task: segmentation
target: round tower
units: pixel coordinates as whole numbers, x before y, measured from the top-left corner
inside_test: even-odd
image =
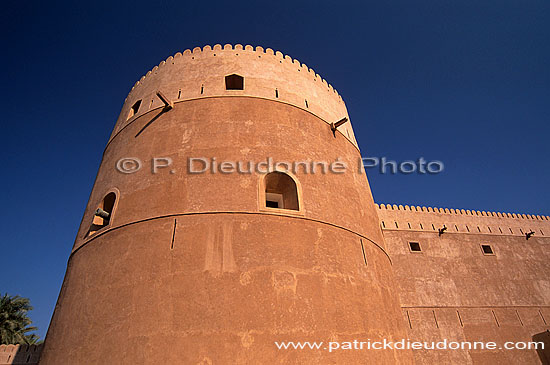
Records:
[[[156,66],[135,84],[125,102],[107,146],[69,261],[65,277],[45,343],[41,364],[84,364],[101,363],[126,364],[336,363],[410,363],[409,351],[375,350],[328,350],[328,342],[393,340],[407,337],[389,256],[386,252],[372,195],[364,172],[360,171],[360,154],[342,97],[323,79],[305,65],[269,48],[215,45],[179,53]],[[278,349],[277,341],[324,341],[320,349]]]

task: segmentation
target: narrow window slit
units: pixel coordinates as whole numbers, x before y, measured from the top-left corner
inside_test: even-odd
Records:
[[[177,220],[175,219],[174,218],[174,223],[172,235],[171,245],[171,249],[175,248],[174,247],[175,236],[177,224]]]
[[[492,313],[494,318],[498,328],[499,326],[500,328],[500,325],[497,318],[495,313],[494,310],[491,310]]]
[[[547,325],[547,323],[540,309],[538,311],[541,318],[545,326]]]
[[[360,239],[361,247],[364,260],[365,266],[368,266],[367,261],[366,254],[364,248],[363,242],[362,239]]]
[[[516,310],[516,314],[521,325],[522,326],[524,326],[523,322],[521,318],[517,309]]]

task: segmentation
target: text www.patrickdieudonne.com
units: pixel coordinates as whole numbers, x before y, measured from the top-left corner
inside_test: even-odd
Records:
[[[544,350],[544,342],[505,342],[501,344],[494,342],[462,341],[450,341],[446,339],[439,341],[416,341],[408,339],[404,339],[395,341],[384,340],[370,341],[372,340],[362,341],[357,340],[351,341],[332,341],[328,342],[304,341],[275,341],[274,343],[279,350],[325,350],[330,352],[352,350],[456,350]]]

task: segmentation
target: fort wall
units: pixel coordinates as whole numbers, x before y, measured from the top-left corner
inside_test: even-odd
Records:
[[[506,341],[521,341],[528,342],[550,329],[550,235],[550,219],[546,216],[473,211],[463,210],[387,205],[377,205],[380,222],[398,284],[403,315],[408,324],[410,339],[425,341],[493,341],[502,347]],[[416,363],[427,364],[442,362],[463,363],[540,363],[540,357],[536,350],[509,350],[498,349],[482,351],[414,351]],[[410,242],[418,243],[420,251],[412,251]],[[490,246],[490,253],[485,252],[482,246]],[[438,230],[444,226],[448,228],[440,234]],[[535,232],[527,239],[527,232]]]
[[[18,365],[22,364],[31,365],[36,365],[38,364],[43,346],[42,344],[38,345],[0,345],[0,365]]]

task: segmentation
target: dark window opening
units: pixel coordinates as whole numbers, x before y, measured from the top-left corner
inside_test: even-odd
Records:
[[[265,206],[269,208],[273,208],[295,210],[299,210],[298,196],[296,183],[294,181],[289,175],[281,172],[270,172],[265,178]]]
[[[421,248],[419,243],[417,242],[409,242],[409,247],[411,252],[421,252]]]
[[[275,89],[275,97],[278,98],[279,96],[278,89]]]
[[[102,228],[107,226],[110,224],[114,207],[116,200],[116,193],[112,192],[107,194],[97,208],[94,213],[92,224],[88,232],[87,237],[93,234]]]
[[[489,245],[481,245],[483,252],[486,255],[493,255],[494,253],[491,246]]]
[[[266,207],[273,208],[279,208],[279,202],[277,201],[269,200],[269,198],[266,198]]]
[[[225,77],[225,82],[226,90],[244,90],[244,77],[241,76],[236,74],[232,74]]]
[[[202,95],[204,91],[204,87],[202,84],[200,92],[201,96]]]
[[[128,115],[127,120],[128,120],[138,113],[141,103],[141,99],[137,101],[136,101],[132,107],[131,108]]]

